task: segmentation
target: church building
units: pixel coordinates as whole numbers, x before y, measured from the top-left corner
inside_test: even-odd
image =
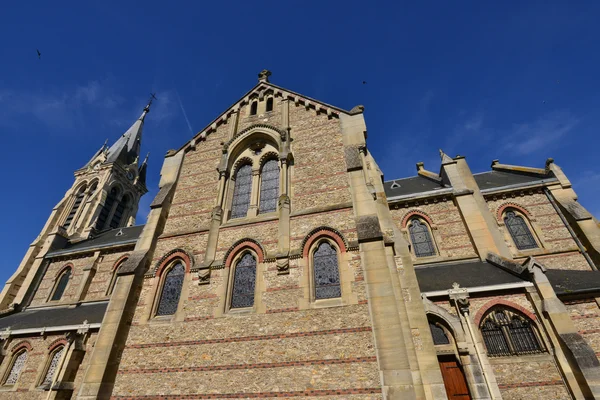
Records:
[[[369,150],[363,106],[345,110],[271,83],[266,69],[259,74],[257,84],[180,148],[168,151],[163,161],[159,187],[144,225],[136,225],[135,217],[146,186],[147,159],[140,160],[144,123],[151,123],[150,105],[112,146],[103,145],[84,166],[78,166],[72,186],[59,202],[0,293],[0,399],[158,400],[209,399],[364,399],[439,400],[600,399],[600,222],[580,204],[568,178],[553,159],[531,161],[534,166],[509,165],[493,160],[489,171],[472,173],[464,156],[451,157],[440,150],[440,166],[417,163],[415,177],[388,180]]]

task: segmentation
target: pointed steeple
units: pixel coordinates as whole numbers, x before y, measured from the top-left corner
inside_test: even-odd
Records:
[[[145,118],[150,109],[154,95],[153,95],[148,104],[144,109],[141,115],[127,131],[108,149],[107,156],[107,162],[121,162],[126,165],[129,165],[136,161],[139,157],[141,145],[142,132]]]
[[[147,162],[149,157],[149,153],[148,152],[145,158],[140,167],[139,172],[139,182],[143,183],[145,186],[146,182],[147,166]]]

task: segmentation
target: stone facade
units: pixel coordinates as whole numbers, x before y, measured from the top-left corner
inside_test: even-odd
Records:
[[[386,183],[366,143],[366,128],[361,105],[347,112],[269,83],[269,71],[262,71],[257,85],[181,148],[167,152],[161,173],[160,191],[152,203],[147,224],[83,238],[60,231],[53,216],[44,236],[20,267],[27,277],[9,280],[0,302],[6,306],[0,321],[15,321],[1,334],[3,358],[0,368],[0,398],[160,399],[289,398],[338,399],[445,399],[600,398],[600,341],[597,268],[593,261],[600,246],[597,221],[578,204],[567,177],[551,159],[543,169],[503,165],[494,160],[491,173],[472,174],[464,157],[451,158],[442,152],[439,174],[417,165],[418,176]],[[30,314],[103,306],[100,321],[76,320],[68,327],[50,323],[31,331],[17,329]],[[38,385],[54,340],[74,348],[60,365],[54,387]],[[5,385],[20,341],[27,341],[30,353],[16,385]],[[49,301],[65,266],[73,273],[59,301]],[[267,179],[266,162],[275,162],[279,170]],[[73,190],[66,204],[73,204]]]

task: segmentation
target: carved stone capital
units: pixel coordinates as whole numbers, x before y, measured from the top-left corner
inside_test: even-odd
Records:
[[[221,222],[222,220],[223,213],[223,209],[219,206],[215,206],[217,207],[214,207],[211,213],[211,220]]]
[[[278,275],[282,275],[289,274],[289,258],[286,256],[278,258],[277,257],[276,264]]]
[[[283,194],[279,196],[278,201],[278,208],[280,209],[284,207],[288,207],[289,208],[291,202],[290,198],[287,194]]]
[[[468,289],[464,288],[460,288],[459,283],[453,283],[453,288],[448,290],[449,298],[454,301],[456,306],[461,314],[461,315],[465,313],[469,313],[469,306],[470,306]]]

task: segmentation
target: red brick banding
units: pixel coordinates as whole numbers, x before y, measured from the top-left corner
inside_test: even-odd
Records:
[[[129,258],[129,254],[125,254],[118,259],[117,260],[114,264],[112,268],[112,271],[114,271],[119,267],[121,263],[125,261]]]
[[[186,273],[190,273],[191,260],[189,256],[183,251],[176,251],[171,254],[163,259],[162,261],[156,269],[155,274],[156,277],[161,276],[162,273],[165,267],[169,265],[173,260],[178,259],[182,259],[185,269]]]
[[[415,209],[408,211],[406,215],[404,216],[402,220],[401,225],[402,228],[406,228],[409,221],[412,217],[417,216],[422,218],[425,219],[430,228],[433,226],[433,222],[430,216],[425,212],[421,210],[413,210]]]
[[[171,347],[209,344],[232,343],[238,342],[267,340],[315,336],[326,335],[333,335],[350,333],[371,332],[372,328],[368,326],[363,327],[346,328],[318,331],[301,332],[282,334],[260,335],[210,339],[186,341],[174,342],[165,342],[128,345],[124,348],[135,349],[144,348]]]
[[[347,250],[343,239],[337,234],[333,231],[327,228],[323,228],[314,232],[312,232],[306,241],[303,248],[303,257],[307,258],[310,249],[315,242],[316,241],[324,237],[326,237],[335,241],[339,248],[341,253],[345,253]]]
[[[119,370],[117,374],[149,374],[162,373],[185,372],[227,371],[230,370],[257,369],[261,369],[318,365],[324,365],[347,364],[353,363],[376,362],[377,358],[374,356],[360,357],[337,359],[329,359],[313,360],[295,361],[264,363],[234,364],[185,367],[167,368],[129,369]]]
[[[235,256],[241,251],[245,249],[252,249],[257,256],[258,260],[258,264],[264,262],[264,254],[262,248],[258,244],[253,241],[249,240],[243,240],[230,250],[226,259],[225,268],[229,268]]]
[[[497,298],[489,301],[483,305],[477,313],[474,318],[474,322],[478,327],[484,314],[491,308],[498,305],[503,305],[515,309],[519,311],[525,315],[533,321],[537,321],[537,317],[533,313],[521,306],[515,303],[502,299]]]
[[[498,207],[496,214],[497,220],[500,223],[504,223],[503,216],[505,210],[511,208],[516,210],[522,214],[530,220],[534,219],[531,214],[527,209],[522,206],[512,202],[507,202]],[[532,206],[545,204],[547,203],[541,203],[537,204],[533,204],[529,206]]]
[[[511,384],[498,384],[498,387],[501,389],[518,388],[525,387],[532,387],[549,386],[564,385],[564,382],[561,380],[552,380],[552,381],[530,382],[522,382]]]
[[[289,307],[291,308],[272,309],[268,309],[266,312],[266,314],[280,313],[289,312],[295,312],[299,311],[299,308],[297,307]]]
[[[286,285],[288,286],[275,287],[267,288],[266,292],[273,292],[277,291],[288,290],[298,289],[301,287],[297,285]]]
[[[153,395],[131,396],[111,396],[111,400],[182,400],[211,399],[243,399],[266,398],[293,397],[336,396],[358,394],[381,394],[381,388],[356,388],[352,389],[331,389],[315,390],[293,391],[267,392],[249,392],[227,393],[182,394],[178,395]]]
[[[28,352],[32,350],[32,347],[29,341],[25,340],[23,341],[21,341],[18,343],[12,348],[11,353],[14,354],[19,351],[25,348]]]
[[[51,342],[51,343],[48,348],[48,351],[51,352],[59,346],[66,346],[68,343],[66,339],[67,338],[59,338]]]

